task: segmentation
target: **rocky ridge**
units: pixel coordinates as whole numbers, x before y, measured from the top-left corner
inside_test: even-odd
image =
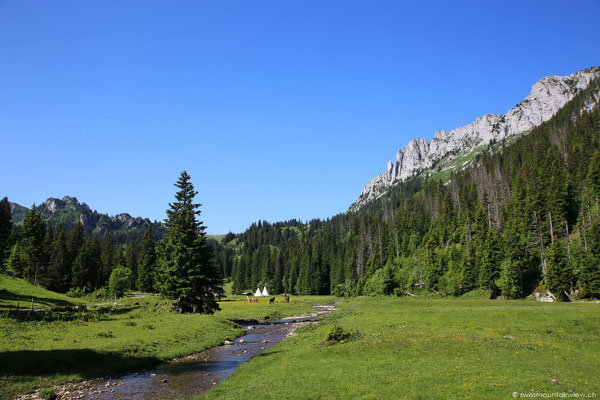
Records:
[[[594,67],[566,76],[546,76],[534,84],[529,95],[504,115],[488,114],[479,117],[468,125],[448,131],[443,130],[436,132],[433,138],[430,142],[423,138],[413,139],[403,148],[398,151],[395,162],[389,161],[387,165],[387,171],[380,174],[367,183],[359,197],[352,207],[357,208],[382,195],[386,188],[409,177],[425,172],[430,174],[432,167],[442,168],[456,158],[475,151],[481,146],[526,132],[548,120],[579,92],[587,88],[591,80],[600,76],[600,67]]]
[[[68,232],[78,221],[82,224],[85,232],[89,234],[103,234],[110,231],[116,240],[124,242],[129,239],[141,237],[147,226],[151,225],[156,236],[162,235],[162,228],[160,222],[152,221],[147,218],[133,217],[127,213],[121,213],[114,216],[103,214],[91,209],[86,203],[78,201],[76,197],[65,196],[61,199],[50,197],[36,208],[44,220],[55,229],[61,224]],[[13,215],[13,223],[19,224],[29,210],[15,203],[11,203],[11,211]]]

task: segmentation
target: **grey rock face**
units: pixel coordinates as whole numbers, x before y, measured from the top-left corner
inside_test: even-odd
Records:
[[[434,166],[443,159],[443,165],[461,155],[468,154],[480,146],[489,144],[493,140],[500,140],[518,134],[526,132],[548,120],[579,92],[587,87],[593,78],[600,76],[600,68],[590,68],[567,76],[548,76],[535,83],[528,97],[503,115],[489,114],[479,117],[470,124],[450,131],[437,131],[430,143],[423,138],[413,139],[403,148],[398,151],[395,163],[388,162],[387,171],[378,175],[368,182],[354,206],[358,207],[380,196],[385,188]]]

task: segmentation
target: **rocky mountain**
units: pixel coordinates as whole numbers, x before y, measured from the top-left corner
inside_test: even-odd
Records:
[[[385,172],[378,175],[366,184],[360,196],[352,207],[359,208],[364,204],[382,195],[388,187],[409,177],[420,174],[429,176],[436,172],[464,167],[472,157],[489,145],[507,138],[524,133],[547,121],[578,93],[589,85],[590,81],[600,76],[600,67],[594,67],[566,76],[547,76],[535,83],[529,95],[504,115],[492,114],[481,116],[468,125],[448,131],[437,131],[431,141],[421,138],[413,139],[403,148],[398,151],[395,162],[389,161]],[[599,100],[599,94],[595,94],[594,101],[587,105],[588,109]],[[452,162],[462,158],[464,162]]]
[[[148,225],[152,225],[156,238],[162,236],[162,230],[160,222],[152,222],[147,218],[133,217],[125,212],[114,216],[99,213],[91,208],[85,203],[81,202],[75,197],[66,196],[61,199],[50,198],[35,208],[46,222],[55,229],[61,224],[66,230],[70,230],[77,222],[81,222],[86,233],[102,235],[109,231],[119,241],[124,242],[131,239],[136,240],[142,236]],[[28,211],[27,208],[15,203],[11,203],[11,208],[13,215],[13,223],[19,225]]]

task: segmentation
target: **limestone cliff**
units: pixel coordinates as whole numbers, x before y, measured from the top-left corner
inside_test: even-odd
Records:
[[[566,76],[548,76],[535,83],[529,95],[522,101],[504,115],[492,114],[481,116],[468,125],[449,131],[437,131],[430,142],[421,138],[413,139],[403,148],[398,151],[395,162],[389,161],[387,165],[387,171],[378,175],[368,182],[353,207],[358,207],[380,196],[385,188],[414,175],[428,171],[431,167],[442,168],[457,157],[473,152],[480,146],[489,144],[493,140],[499,140],[528,131],[548,120],[579,92],[587,87],[592,79],[600,76],[600,68],[594,67]]]

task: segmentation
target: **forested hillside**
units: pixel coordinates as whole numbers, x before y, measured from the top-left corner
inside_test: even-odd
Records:
[[[126,213],[122,213],[112,216],[93,210],[85,203],[80,203],[76,197],[65,196],[61,199],[49,198],[43,203],[36,206],[36,210],[48,226],[55,230],[61,227],[67,231],[71,231],[77,224],[81,224],[86,235],[103,235],[110,232],[111,238],[116,241],[123,244],[131,241],[140,242],[146,229],[152,225],[155,240],[160,239],[163,234],[161,223],[156,221],[152,222],[147,218],[133,217]],[[11,203],[12,221],[17,230],[21,227],[26,215],[31,210],[16,203]]]
[[[495,296],[518,298],[530,295],[540,284],[559,299],[600,296],[600,231],[598,197],[600,193],[600,110],[598,104],[600,86],[596,79],[547,122],[508,142],[490,143],[468,168],[445,177],[439,174],[428,179],[410,178],[390,188],[384,196],[364,206],[357,212],[348,212],[324,221],[313,220],[306,224],[296,221],[272,224],[260,220],[239,236],[230,236],[218,250],[222,270],[231,261],[235,291],[249,290],[265,283],[270,291],[304,294],[399,294],[429,292],[444,295],[459,295],[480,288]]]

